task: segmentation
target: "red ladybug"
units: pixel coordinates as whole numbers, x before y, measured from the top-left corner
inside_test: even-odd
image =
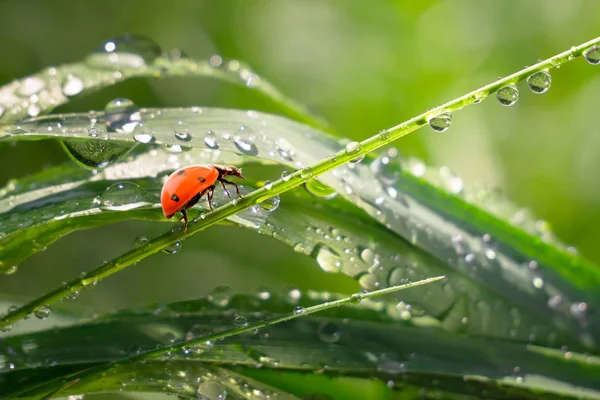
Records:
[[[234,176],[245,179],[242,175],[242,170],[237,167],[212,164],[198,165],[187,166],[179,169],[170,175],[164,184],[161,193],[161,203],[164,215],[169,218],[179,211],[182,213],[184,222],[184,232],[187,231],[188,220],[186,210],[194,206],[206,193],[210,209],[213,210],[212,201],[216,181],[220,182],[227,196],[231,198],[230,192],[226,189],[225,182],[235,186],[238,196],[241,196],[238,185],[225,179],[226,176]]]

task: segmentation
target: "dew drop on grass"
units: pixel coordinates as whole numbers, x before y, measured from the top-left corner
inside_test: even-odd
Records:
[[[365,248],[360,251],[360,257],[366,264],[370,266],[374,265],[375,261],[375,256],[374,252],[370,249],[369,248]]]
[[[353,141],[348,143],[345,147],[345,152],[350,155],[357,154],[362,149],[362,145],[355,141]],[[361,155],[349,161],[351,164],[357,163],[363,160],[365,156]]]
[[[293,161],[293,157],[295,153],[293,147],[287,140],[281,138],[276,141],[275,146],[277,151],[283,159],[290,161]]]
[[[34,76],[26,78],[20,82],[19,86],[16,91],[16,95],[23,97],[29,97],[34,95],[38,93],[44,89],[46,85],[43,79]]]
[[[43,307],[37,308],[34,312],[34,314],[37,318],[42,320],[45,319],[49,317],[51,313],[51,308],[48,306],[41,306]]]
[[[141,115],[138,106],[131,100],[124,98],[117,98],[107,103],[105,107],[105,114],[107,129],[108,132],[128,133],[132,133],[141,120]]]
[[[310,193],[315,196],[325,199],[331,199],[336,197],[337,193],[335,190],[319,181],[318,179],[313,179],[308,181],[304,184],[304,188]]]
[[[100,209],[108,211],[125,211],[149,205],[151,198],[144,188],[132,182],[124,182],[110,185],[100,197]]]
[[[304,167],[303,169],[302,167],[300,174],[301,178],[305,179],[309,178],[313,176],[313,172],[312,168],[308,167]]]
[[[275,196],[271,197],[263,201],[259,204],[261,209],[269,213],[274,211],[278,208],[280,203],[280,199],[279,194]]]
[[[161,53],[161,49],[155,42],[148,38],[142,36],[132,35],[126,35],[108,40],[101,45],[91,54],[86,59],[86,63],[94,68],[114,70],[127,69],[138,69],[146,66],[154,61]]]
[[[320,244],[315,247],[316,255],[316,260],[319,265],[323,271],[332,273],[339,272],[343,264],[342,258],[340,256],[337,252],[328,246],[323,244]]]
[[[241,151],[242,153],[254,156],[258,155],[258,149],[254,142],[248,139],[237,136],[235,137],[234,138],[234,143],[237,149]]]
[[[170,244],[163,248],[163,252],[167,253],[168,254],[175,254],[180,251],[181,247],[181,241],[177,241],[174,243]]]
[[[271,190],[273,186],[273,183],[272,182],[267,180],[264,184],[264,188],[267,190]]]
[[[17,272],[19,266],[13,265],[9,267],[4,271],[5,276],[6,275],[11,275]]]
[[[220,286],[215,287],[207,297],[208,300],[217,306],[222,307],[226,307],[229,303],[232,296],[232,288],[228,286],[222,285],[218,285]]]
[[[291,174],[287,171],[283,171],[281,174],[281,179],[286,182],[290,180],[291,178]]]
[[[208,148],[213,149],[218,149],[219,145],[216,139],[216,137],[215,133],[209,130],[206,134],[204,138],[204,143]]]
[[[596,46],[594,46],[582,52],[585,59],[589,64],[594,65],[599,65],[600,63],[600,47]]]
[[[530,89],[533,93],[540,94],[545,93],[550,88],[551,84],[551,76],[548,72],[544,71],[540,71],[533,74],[527,78],[527,84]]]
[[[186,123],[182,121],[177,121],[177,122],[174,129],[174,134],[177,139],[183,142],[188,142],[192,139],[192,135],[190,134],[189,129]]]
[[[339,327],[335,323],[329,322],[323,322],[318,328],[317,333],[320,340],[325,343],[332,344],[338,342],[340,338],[341,334]]]
[[[197,392],[197,400],[226,400],[227,396],[227,391],[225,386],[219,382],[214,380],[207,380],[199,385]]]
[[[540,289],[543,287],[544,283],[543,279],[540,277],[535,277],[533,280],[533,286],[538,289]]]
[[[359,293],[354,293],[356,294],[352,294],[350,298],[350,302],[353,304],[359,304],[362,300],[362,295]]]
[[[451,114],[447,113],[443,113],[432,117],[428,119],[428,123],[431,128],[432,129],[437,132],[445,132],[450,126],[452,122],[452,118]]]
[[[306,311],[306,309],[304,307],[300,306],[296,306],[293,311],[293,314],[296,315],[300,315],[305,313]]]
[[[247,318],[243,316],[236,316],[234,320],[234,326],[237,328],[246,328],[249,324]]]
[[[153,143],[155,140],[154,134],[154,130],[149,124],[145,123],[139,123],[134,129],[133,134],[133,138],[136,142],[144,144]]]
[[[508,85],[503,87],[497,91],[497,98],[500,104],[504,106],[510,106],[514,105],[517,101],[519,97],[519,91],[515,85]]]
[[[63,80],[61,87],[63,94],[68,97],[74,96],[82,92],[84,88],[84,82],[80,77],[70,74]]]
[[[144,245],[149,242],[149,239],[145,236],[141,235],[143,236],[140,236],[136,237],[133,243],[133,247],[136,248],[138,248]]]

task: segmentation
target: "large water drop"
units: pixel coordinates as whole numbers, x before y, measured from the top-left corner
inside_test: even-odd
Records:
[[[123,98],[119,98],[108,102],[105,108],[105,115],[108,132],[128,133],[132,133],[141,120],[141,115],[138,106],[131,100]]]
[[[519,91],[515,85],[508,85],[503,87],[497,91],[497,98],[500,103],[505,106],[510,106],[514,105],[517,101],[519,97]]]
[[[316,260],[319,265],[323,271],[332,273],[339,272],[343,264],[342,259],[338,253],[334,250],[328,246],[323,244],[320,244],[315,247],[316,256]]]
[[[100,197],[100,208],[109,211],[125,211],[142,207],[149,205],[151,200],[150,196],[144,188],[132,182],[124,182],[110,185]]]
[[[86,63],[94,68],[115,70],[126,69],[138,69],[152,63],[161,53],[161,49],[155,42],[148,38],[142,36],[130,35],[125,35],[107,41],[100,46],[91,54],[86,59]]]
[[[594,46],[582,52],[585,59],[589,64],[594,65],[599,65],[600,63],[600,47],[596,46]]]
[[[436,116],[429,118],[428,121],[429,126],[436,132],[444,132],[450,127],[452,120],[451,114],[447,113],[443,113]]]
[[[551,84],[551,76],[548,72],[544,71],[540,71],[533,74],[527,78],[527,84],[530,89],[533,93],[540,94],[544,93],[550,88]]]

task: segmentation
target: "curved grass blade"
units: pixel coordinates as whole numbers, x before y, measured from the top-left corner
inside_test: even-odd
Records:
[[[174,59],[171,53],[162,53],[160,48],[148,38],[129,35],[109,40],[98,49],[80,62],[47,68],[39,73],[17,80],[0,87],[0,111],[0,123],[9,123],[40,115],[68,102],[72,97],[85,95],[128,79],[137,78],[206,77],[220,80],[248,88],[279,105],[286,114],[308,124],[327,129],[327,125],[321,118],[313,116],[307,108],[282,93],[264,77],[259,76],[249,66],[238,60],[224,60],[216,54],[207,60],[200,60],[180,55]],[[108,52],[106,45],[114,49]]]
[[[496,396],[509,391],[519,398],[537,398],[555,395],[570,398],[598,398],[600,394],[597,379],[600,363],[596,358],[573,353],[566,358],[564,353],[522,343],[457,335],[430,325],[427,318],[415,318],[405,322],[387,308],[363,298],[357,306],[325,310],[317,317],[309,316],[312,305],[340,298],[330,293],[307,293],[300,298],[260,292],[256,295],[211,296],[208,300],[189,301],[143,310],[126,310],[62,329],[52,336],[43,332],[6,338],[6,345],[18,349],[24,343],[36,343],[35,352],[16,354],[14,361],[21,366],[0,376],[11,381],[4,395],[10,398],[18,391],[43,384],[38,390],[21,394],[29,396],[51,389],[53,382],[80,380],[63,394],[86,393],[101,390],[95,374],[104,371],[102,388],[116,388],[124,381],[126,390],[163,390],[167,384],[179,388],[176,394],[190,394],[183,389],[187,385],[195,389],[194,380],[208,371],[233,369],[241,376],[250,376],[263,384],[272,370],[314,372],[324,369],[324,374],[336,376],[374,377],[398,387],[408,384],[460,394]],[[255,334],[252,321],[268,318],[274,322],[281,314],[304,317],[288,323],[263,327]],[[236,330],[229,329],[238,315],[248,319],[249,325],[243,328],[247,333],[223,340],[208,340]],[[288,313],[291,308],[304,307],[305,313]],[[53,368],[43,365],[49,358],[57,363]],[[160,355],[149,360],[144,354]],[[270,384],[279,386],[271,375]],[[296,375],[296,382],[306,378]],[[19,378],[24,386],[17,388]],[[128,354],[128,361],[119,361]],[[161,351],[151,350],[160,345]]]
[[[484,284],[489,288],[520,303],[523,307],[540,314],[560,328],[569,330],[588,347],[594,348],[599,325],[584,312],[576,311],[597,308],[599,294],[593,289],[600,280],[599,271],[585,262],[541,241],[533,240],[520,230],[447,194],[433,191],[439,200],[433,203],[405,202],[380,205],[370,200],[376,192],[364,186],[359,195],[351,196],[355,202],[390,228],[441,259],[448,261],[453,268]],[[429,118],[441,112],[453,111],[480,100],[482,94],[489,94],[506,84],[525,79],[530,73],[561,64],[579,55],[588,48],[598,43],[599,38],[586,43],[452,101],[355,145],[349,146],[329,158],[294,173],[274,183],[271,189],[262,188],[236,202],[220,208],[190,228],[190,235],[220,220],[294,187],[392,141],[424,125]],[[129,265],[134,259],[151,254],[181,239],[181,234],[165,234],[148,245],[138,254],[131,252],[97,270],[94,276],[105,276]],[[536,262],[547,283],[544,290],[535,290],[538,276],[523,266]],[[457,257],[455,237],[461,237],[462,245],[470,250],[465,257]],[[418,179],[408,178],[408,183],[413,184],[414,197],[423,196]],[[3,324],[23,314],[24,310],[18,310],[4,317]],[[349,176],[342,176],[337,182],[349,183],[361,181]],[[564,266],[567,261],[578,268],[576,276]],[[550,300],[561,299],[557,308],[548,307]],[[430,208],[432,204],[437,205],[449,198],[440,210]],[[493,252],[486,248],[491,239],[495,241]],[[472,224],[472,214],[481,218]],[[243,150],[255,148],[241,144]],[[424,233],[422,240],[413,236]],[[522,240],[528,241],[528,245],[520,244]],[[495,238],[486,230],[493,231]],[[361,167],[359,173],[366,172]]]

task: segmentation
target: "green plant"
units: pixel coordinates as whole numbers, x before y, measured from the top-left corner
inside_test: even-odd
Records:
[[[596,267],[571,252],[544,230],[540,236],[535,221],[522,216],[514,225],[515,207],[494,196],[480,198],[464,188],[461,180],[445,170],[433,175],[418,160],[402,160],[392,148],[375,157],[369,153],[427,124],[439,132],[449,128],[453,112],[497,92],[501,104],[512,105],[518,97],[515,84],[526,79],[532,91],[543,92],[550,86],[549,70],[585,54],[588,63],[598,64],[597,38],[447,103],[359,143],[339,141],[318,128],[327,127],[238,61],[217,59],[201,62],[185,57],[162,56],[153,42],[132,36],[121,41],[110,41],[85,61],[48,70],[1,89],[0,98],[14,105],[2,113],[1,140],[60,139],[73,159],[91,170],[67,164],[7,185],[0,193],[2,239],[0,267],[7,273],[16,273],[17,264],[69,232],[131,218],[164,221],[157,202],[163,176],[183,164],[215,162],[226,164],[274,163],[298,170],[274,182],[244,182],[242,199],[216,198],[219,209],[205,214],[196,208],[188,236],[218,223],[231,223],[269,235],[314,258],[324,271],[339,272],[357,280],[368,292],[445,274],[445,282],[416,288],[376,304],[361,302],[360,308],[333,312],[323,317],[301,317],[298,324],[277,325],[284,343],[261,343],[261,336],[237,337],[232,341],[195,347],[230,325],[232,318],[244,326],[247,316],[262,319],[290,308],[315,306],[333,293],[300,300],[295,293],[287,301],[273,295],[237,296],[216,292],[207,301],[185,302],[138,312],[123,311],[63,329],[44,346],[41,334],[8,337],[6,345],[33,343],[35,352],[23,359],[23,366],[2,375],[9,395],[53,395],[115,390],[131,379],[131,391],[165,391],[186,397],[194,396],[199,383],[201,396],[217,398],[205,385],[226,385],[228,396],[245,398],[253,395],[244,384],[264,393],[304,397],[311,393],[297,372],[322,372],[350,377],[377,377],[388,384],[375,389],[381,396],[418,395],[417,388],[430,388],[444,396],[534,397],[540,394],[570,397],[597,396],[598,361],[585,353],[597,354],[600,325],[589,314],[600,302],[597,291],[600,275]],[[260,112],[209,108],[147,109],[125,100],[109,102],[104,112],[36,116],[73,97],[136,76],[152,77],[199,74],[240,83],[271,98],[289,114],[314,127]],[[76,297],[84,289],[160,250],[176,253],[185,238],[180,226],[154,239],[140,238],[129,252],[10,312],[0,322],[6,328],[31,313],[44,319],[59,299]],[[149,361],[150,352],[133,358],[137,363],[123,368],[120,361],[126,355],[175,342],[178,351]],[[93,340],[78,344],[90,350],[90,356],[75,360],[62,343],[74,343],[82,332]],[[108,381],[68,380],[87,368],[106,372]],[[39,349],[54,350],[55,367],[40,366]],[[344,399],[344,391],[320,387],[317,392]],[[89,347],[104,336],[124,339],[94,347]],[[305,183],[311,194],[290,190]],[[568,346],[568,356],[556,349]],[[16,365],[8,355],[4,365]],[[196,346],[186,350],[186,339]],[[256,364],[269,368],[254,371]],[[129,337],[127,329],[140,333]]]

